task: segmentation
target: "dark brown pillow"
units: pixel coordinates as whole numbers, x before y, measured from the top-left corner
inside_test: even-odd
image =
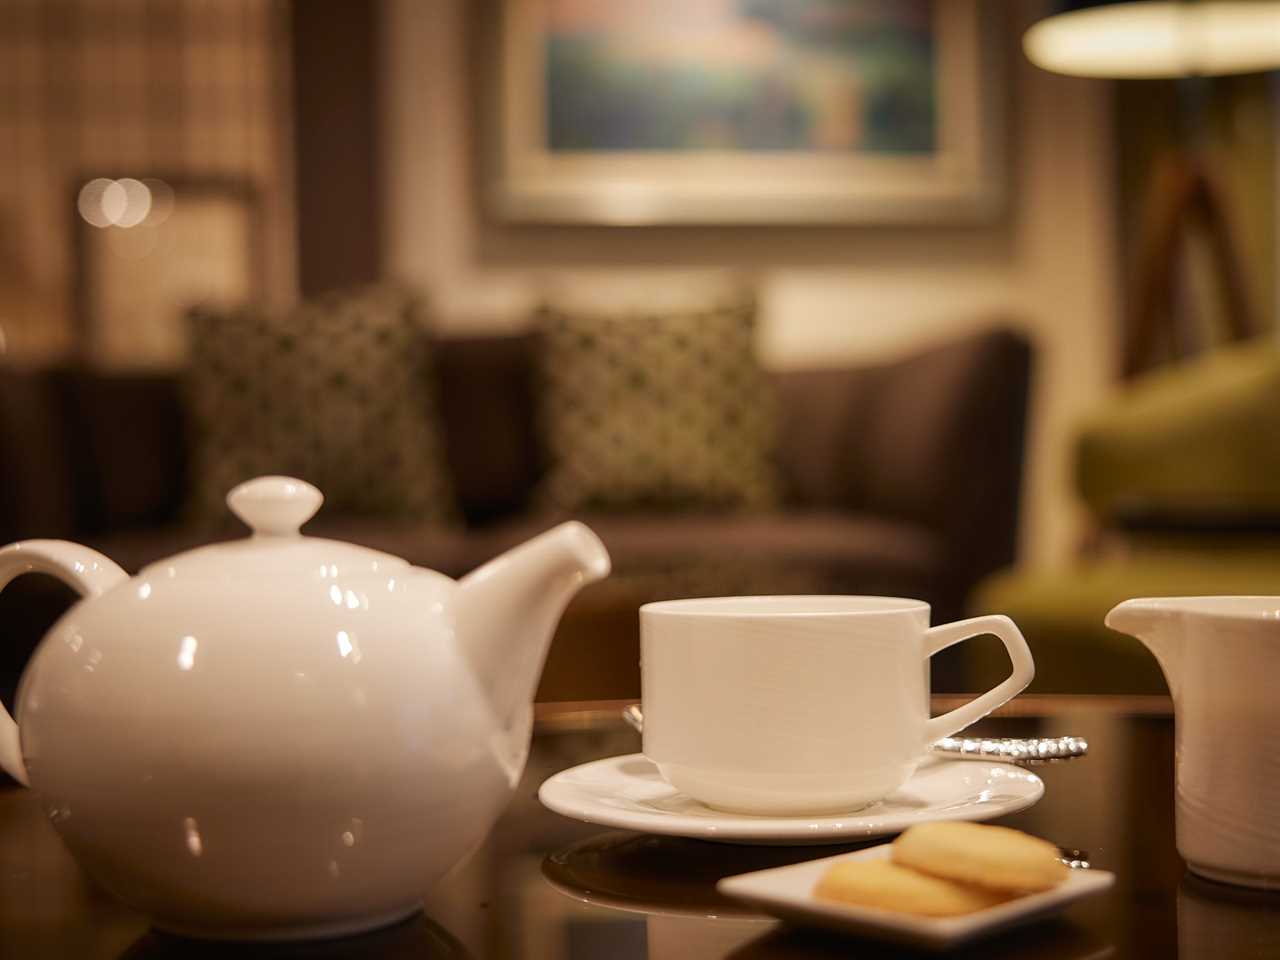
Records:
[[[327,511],[448,522],[457,515],[438,421],[430,342],[414,299],[394,288],[377,287],[327,296],[275,318],[247,308],[228,313],[196,309],[190,317],[193,360],[186,375],[185,396],[191,423],[191,512],[194,519],[215,525],[228,515],[223,498],[235,484],[258,475],[283,474],[309,480],[325,494]]]

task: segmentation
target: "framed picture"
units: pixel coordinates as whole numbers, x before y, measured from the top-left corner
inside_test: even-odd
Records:
[[[1001,192],[997,57],[983,27],[980,0],[514,0],[502,0],[501,47],[495,166],[490,199],[498,216],[509,220],[617,224],[704,223],[878,223],[981,220],[999,212]]]
[[[75,230],[77,269],[77,313],[81,360],[89,366],[111,369],[175,369],[187,360],[186,311],[195,304],[237,305],[260,300],[263,290],[260,210],[256,193],[247,180],[150,176],[134,178],[82,178],[76,182]]]

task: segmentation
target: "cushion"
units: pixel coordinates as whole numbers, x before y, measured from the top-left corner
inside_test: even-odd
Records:
[[[762,507],[776,502],[778,485],[773,461],[775,406],[768,379],[757,364],[754,351],[754,308],[744,302],[699,311],[612,315],[541,308],[539,315],[540,420],[549,466],[538,496],[544,505],[571,511],[597,507]]]
[[[643,600],[687,596],[794,593],[883,594],[929,597],[942,572],[942,554],[935,536],[919,526],[846,511],[796,511],[749,514],[644,512],[582,514],[582,518],[602,539],[614,563],[610,581],[627,584],[630,591],[644,586]],[[553,517],[528,517],[501,526],[476,539],[472,564],[486,560],[550,527]]]
[[[1280,579],[1280,549],[1273,545],[1190,544],[1132,551],[1077,563],[1066,569],[1037,572],[1008,572],[985,580],[970,605],[972,614],[1000,613],[1010,616],[1023,631],[1036,661],[1036,676],[1029,689],[1041,693],[1163,693],[1167,689],[1155,658],[1138,640],[1104,627],[1105,614],[1118,603],[1132,597],[1273,594]],[[997,645],[969,644],[971,662],[970,689],[984,689],[1008,673],[1008,658]]]
[[[551,700],[639,696],[638,607],[647,602],[678,597],[794,593],[860,593],[917,596],[931,599],[944,570],[944,554],[929,530],[846,510],[752,514],[644,512],[585,514],[582,519],[602,538],[614,562],[611,576],[582,590],[571,602],[559,626],[539,688],[539,698]],[[555,519],[544,515],[510,522],[475,537],[474,565],[550,527]],[[957,689],[944,681],[935,657],[935,689]],[[935,609],[935,618],[950,616]]]
[[[1077,475],[1080,492],[1094,512],[1110,522],[1130,513],[1150,518],[1187,515],[1202,523],[1216,513],[1225,517],[1280,516],[1280,351],[1270,342],[1224,348],[1209,356],[1144,377],[1094,415],[1082,427],[1077,446]]]
[[[286,474],[312,481],[326,496],[325,512],[446,521],[455,513],[437,417],[430,344],[412,296],[393,288],[377,287],[329,295],[278,318],[247,309],[226,313],[197,310],[191,314],[193,358],[186,376],[185,392],[191,421],[191,512],[195,520],[214,525],[227,515],[223,498],[236,483],[261,474]]]

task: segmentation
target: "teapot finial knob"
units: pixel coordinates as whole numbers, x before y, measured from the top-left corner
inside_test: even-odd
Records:
[[[284,476],[263,476],[241,483],[228,493],[226,501],[233,513],[254,531],[254,535],[283,536],[296,535],[301,527],[317,512],[324,499],[322,493],[313,485],[303,480]]]

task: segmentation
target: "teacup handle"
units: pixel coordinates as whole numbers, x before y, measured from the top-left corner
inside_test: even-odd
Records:
[[[937,740],[951,736],[985,716],[1021,692],[1032,680],[1035,672],[1033,658],[1023,635],[1012,620],[1002,615],[989,615],[937,626],[927,630],[924,637],[926,659],[963,640],[988,634],[994,635],[1003,642],[1013,666],[1012,674],[997,686],[966,704],[926,722],[925,749]]]

